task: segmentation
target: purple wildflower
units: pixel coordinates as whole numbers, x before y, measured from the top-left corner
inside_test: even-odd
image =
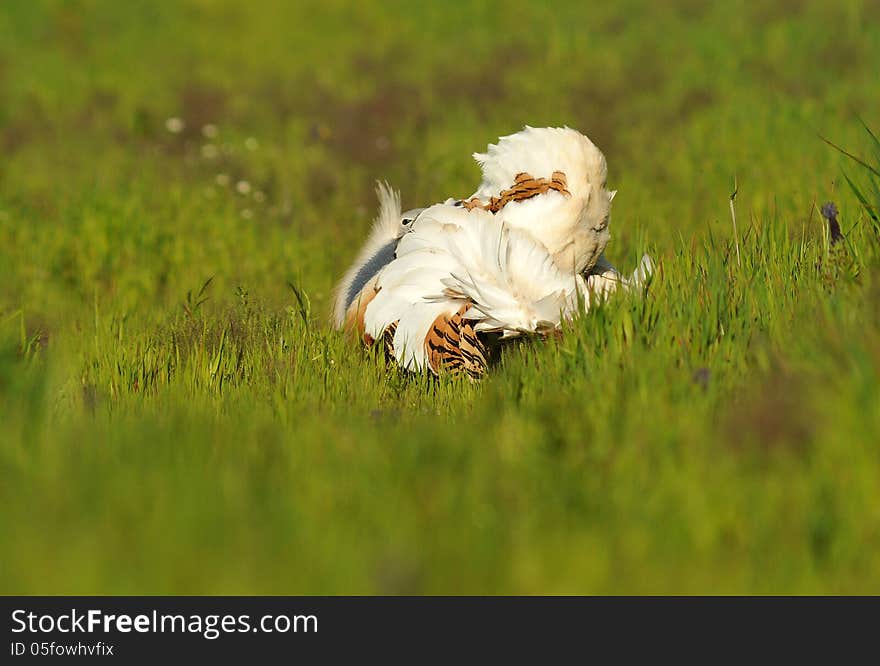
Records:
[[[833,245],[844,238],[837,218],[838,214],[837,206],[832,202],[826,202],[821,208],[821,215],[828,221],[832,246]]]

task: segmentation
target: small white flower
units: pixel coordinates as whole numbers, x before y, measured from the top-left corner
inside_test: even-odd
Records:
[[[178,134],[182,132],[185,127],[185,123],[181,118],[177,117],[170,117],[165,121],[165,126],[168,131],[173,134]]]
[[[202,127],[202,133],[205,138],[214,139],[218,134],[218,127],[213,124],[207,124]]]
[[[249,209],[242,209],[241,214],[242,218],[248,220],[252,219],[253,215],[253,212]]]
[[[237,181],[236,189],[239,194],[246,195],[250,193],[252,188],[249,182],[245,180]]]
[[[215,181],[219,186],[224,187],[228,186],[230,182],[230,178],[228,174],[220,173],[215,177]]]
[[[219,155],[219,151],[216,145],[209,143],[201,146],[201,154],[203,158],[208,159],[214,159]]]
[[[245,141],[245,147],[250,151],[255,151],[259,147],[259,143],[256,138],[252,137],[248,137]]]
[[[264,193],[260,190],[258,190],[254,192],[253,196],[254,200],[258,203],[260,203],[264,202],[266,198]]]

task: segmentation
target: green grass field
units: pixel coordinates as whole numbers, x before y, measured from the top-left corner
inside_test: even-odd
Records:
[[[436,3],[148,2],[11,0],[0,5],[0,590],[6,594],[616,593],[880,593],[880,228],[843,178],[848,174],[872,207],[880,202],[866,170],[819,140],[820,134],[876,165],[880,152],[861,123],[880,129],[880,6],[877,2],[675,3]],[[480,174],[469,153],[525,125],[571,125],[592,137],[609,158],[609,186],[617,188],[608,259],[629,270],[647,248],[660,266],[646,294],[618,297],[571,325],[560,341],[514,346],[483,383],[406,376],[328,328],[329,293],[370,227],[377,178],[402,189],[404,208],[471,193]],[[819,206],[835,200],[846,240],[832,247]],[[737,260],[728,203],[735,181],[741,259]]]

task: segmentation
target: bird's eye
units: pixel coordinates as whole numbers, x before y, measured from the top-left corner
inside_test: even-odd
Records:
[[[409,226],[414,220],[414,218],[403,218],[401,223],[405,226]]]

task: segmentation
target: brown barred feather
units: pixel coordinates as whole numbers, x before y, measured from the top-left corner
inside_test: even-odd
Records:
[[[488,204],[475,197],[461,202],[462,206],[469,211],[478,206],[495,214],[509,202],[526,200],[552,190],[567,196],[572,196],[567,187],[567,178],[564,172],[554,171],[549,180],[542,178],[536,178],[527,173],[523,172],[516,175],[514,183],[512,187],[501,192],[499,197],[491,197]]]
[[[382,337],[386,361],[392,361],[394,358],[393,340],[399,321],[398,319],[387,326],[383,333]]]
[[[455,373],[462,372],[473,378],[480,378],[484,373],[487,365],[485,348],[479,339],[474,329],[474,322],[461,317],[470,305],[465,305],[454,315],[441,315],[433,323],[426,336],[425,343],[429,366],[434,373],[438,374],[441,369]]]

